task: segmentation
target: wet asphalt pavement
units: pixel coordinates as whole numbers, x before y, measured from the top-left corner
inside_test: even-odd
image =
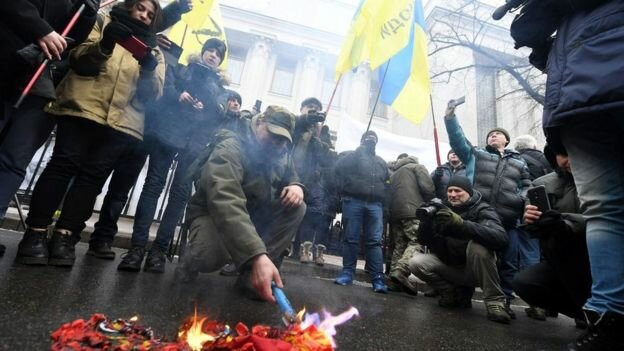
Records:
[[[174,336],[181,321],[192,313],[196,304],[199,312],[232,325],[239,321],[252,325],[257,323],[275,325],[280,324],[280,315],[276,305],[248,300],[233,288],[236,278],[213,274],[201,275],[194,285],[178,284],[174,279],[175,264],[168,264],[165,274],[117,272],[120,250],[115,261],[105,261],[85,255],[87,244],[78,243],[76,264],[71,269],[48,266],[32,267],[14,264],[15,253],[21,233],[0,230],[0,242],[7,246],[7,251],[0,261],[0,350],[49,350],[51,333],[63,323],[79,318],[87,318],[96,311],[117,318],[128,318],[137,314],[144,325],[153,327],[157,335]],[[295,310],[305,306],[308,311],[317,311],[324,308],[333,313],[339,313],[354,305],[360,310],[360,317],[338,328],[337,342],[339,350],[553,350],[564,350],[566,344],[578,333],[572,320],[563,316],[543,322],[528,319],[519,306],[515,308],[518,318],[509,326],[486,321],[483,304],[474,300],[471,310],[445,310],[438,307],[435,299],[419,296],[415,298],[402,293],[374,294],[366,282],[347,287],[338,286],[332,283],[337,267],[316,267],[285,260],[283,271],[286,286],[285,290]]]

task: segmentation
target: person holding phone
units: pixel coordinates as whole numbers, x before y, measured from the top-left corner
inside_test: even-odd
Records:
[[[590,295],[591,285],[591,275],[586,240],[586,223],[580,211],[580,202],[570,168],[569,158],[563,151],[556,154],[547,146],[544,152],[556,171],[534,180],[534,186],[543,189],[548,201],[532,201],[526,205],[524,215],[525,230],[540,240],[541,250],[544,260],[519,272],[513,280],[514,291],[527,303],[553,312],[561,313],[577,320],[577,326],[586,326],[582,308],[584,303]],[[549,203],[552,209],[548,208]]]
[[[156,273],[164,273],[166,261],[165,253],[190,197],[193,183],[186,175],[189,167],[206,145],[210,143],[217,131],[222,128],[231,127],[229,118],[226,114],[229,96],[223,86],[227,83],[218,67],[225,57],[227,49],[225,42],[212,37],[205,42],[199,55],[191,56],[189,66],[168,66],[164,97],[151,108],[146,126],[146,136],[145,148],[150,157],[146,178],[137,206],[133,228],[132,245],[118,266],[119,270],[136,272],[140,270],[145,258],[144,270]],[[174,160],[176,161],[175,171],[169,192],[167,204],[163,213],[154,243],[147,249],[150,228],[155,216],[160,195],[165,187],[167,176]]]
[[[126,0],[114,7],[101,23],[96,23],[87,40],[70,52],[70,64],[72,69],[57,89],[58,99],[47,108],[48,112],[57,116],[57,137],[53,155],[34,188],[30,209],[26,222],[28,227],[18,247],[16,261],[25,264],[72,266],[75,260],[74,246],[80,239],[80,235],[92,213],[96,198],[118,159],[127,145],[135,139],[142,139],[146,104],[156,100],[162,93],[165,69],[164,58],[156,46],[155,28],[160,14],[160,3],[155,0]],[[117,44],[133,35],[152,49],[142,60],[137,61],[130,52]],[[53,216],[62,200],[63,205],[48,248],[47,241],[47,228],[53,221]]]

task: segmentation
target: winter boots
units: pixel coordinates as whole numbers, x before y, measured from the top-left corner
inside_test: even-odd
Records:
[[[18,245],[17,255],[15,261],[18,263],[30,265],[47,265],[48,263],[49,255],[47,237],[47,231],[36,231],[29,228],[25,232],[22,239]]]
[[[326,251],[326,247],[324,245],[318,244],[316,247],[316,251],[315,258],[314,260],[316,265],[323,266],[325,262],[324,257],[324,252]]]
[[[309,241],[305,241],[300,245],[299,252],[299,259],[301,263],[308,263],[313,262],[319,266],[323,266],[325,262],[324,255],[325,250],[326,252],[326,247],[320,244],[315,247],[316,251],[313,256],[313,243]]]
[[[488,320],[504,324],[510,324],[511,319],[508,313],[506,312],[505,305],[502,299],[499,301],[484,301],[486,307],[487,315]]]
[[[568,351],[609,351],[624,350],[624,335],[622,332],[624,329],[624,315],[609,311],[602,314],[594,311],[584,310],[588,325],[588,329],[582,335],[578,337],[576,341],[568,346]]]
[[[305,241],[300,245],[299,258],[300,262],[303,263],[308,263],[312,262],[312,249],[313,243],[309,241]]]

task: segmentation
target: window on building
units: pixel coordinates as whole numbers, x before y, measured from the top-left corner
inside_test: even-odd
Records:
[[[227,70],[231,78],[233,84],[240,85],[242,77],[245,61],[245,49],[238,47],[233,47],[229,48],[227,66]]]
[[[287,96],[291,96],[292,92],[294,79],[296,64],[296,62],[288,59],[278,57],[275,69],[271,86],[271,92],[278,94]]]
[[[328,105],[336,83],[331,79],[329,80],[325,80],[323,83],[321,98],[325,111]],[[342,87],[343,86],[339,85],[336,91],[334,98],[331,105],[335,108],[339,108],[341,106],[340,101]]]
[[[369,98],[368,114],[370,115],[373,111],[373,106],[375,109],[373,116],[380,118],[387,119],[387,105],[383,104],[380,100],[375,107],[375,103],[379,92],[379,87],[378,82],[375,80],[371,82],[371,88]]]

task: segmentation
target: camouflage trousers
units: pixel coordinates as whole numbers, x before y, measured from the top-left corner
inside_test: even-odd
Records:
[[[409,267],[409,260],[413,257],[415,253],[424,253],[424,248],[418,241],[417,235],[418,237],[419,220],[415,219],[404,219],[391,222],[391,230],[394,235],[394,249],[392,254],[390,274],[399,274],[405,276],[409,276],[410,272]]]

